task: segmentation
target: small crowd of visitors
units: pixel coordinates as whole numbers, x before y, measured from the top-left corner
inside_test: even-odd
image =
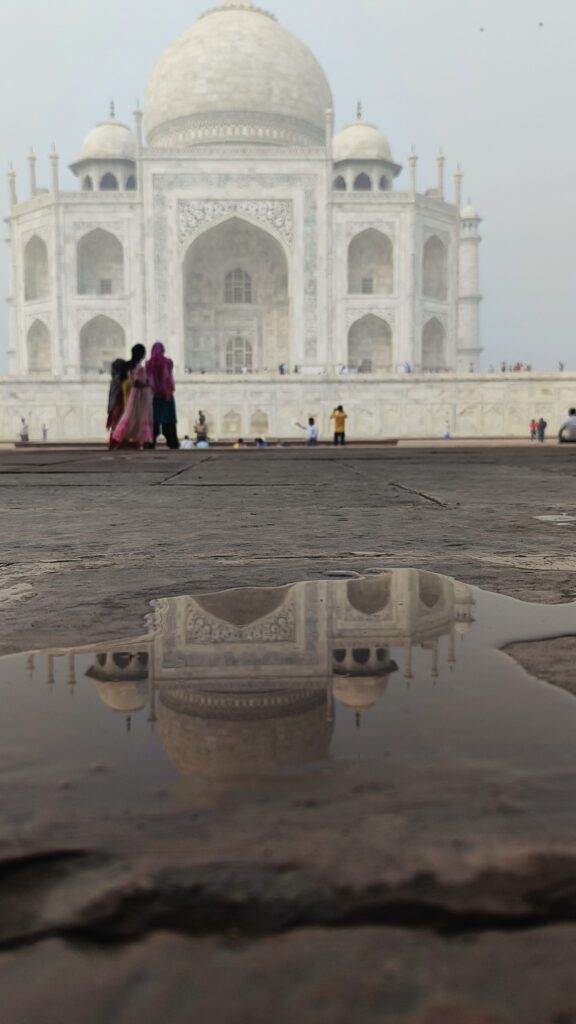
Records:
[[[542,416],[540,419],[533,418],[530,422],[529,427],[531,440],[541,442],[539,443],[544,443],[545,439],[546,431],[548,425],[546,421]]]

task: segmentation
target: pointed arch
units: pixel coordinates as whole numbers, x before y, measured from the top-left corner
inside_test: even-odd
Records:
[[[104,174],[100,181],[100,190],[105,191],[116,191],[119,187],[118,180],[115,175],[110,172]]]
[[[137,187],[137,180],[135,175],[131,175],[127,177],[125,188],[129,191],[136,191]]]
[[[338,175],[334,181],[334,190],[339,191],[347,191],[347,185],[344,176]]]
[[[372,179],[369,175],[365,173],[360,173],[356,178],[354,182],[354,191],[371,191],[373,187]]]
[[[348,363],[350,368],[356,369],[360,372],[391,372],[393,365],[393,343],[391,326],[382,318],[372,314],[368,314],[357,321],[351,326],[348,337]]]
[[[374,228],[368,228],[357,235],[351,240],[348,251],[348,286],[350,294],[392,294],[394,282],[394,253],[392,240],[384,233]]]
[[[116,236],[101,228],[97,228],[80,238],[77,247],[77,289],[79,295],[118,295],[124,291],[124,252],[122,244]]]
[[[438,318],[432,317],[424,326],[422,333],[422,369],[426,371],[439,371],[445,369],[447,364],[446,355],[446,332],[444,326]]]
[[[30,327],[27,334],[27,353],[28,373],[32,375],[41,375],[50,373],[52,364],[51,343],[51,337],[50,332],[45,322],[37,318]]]
[[[118,322],[107,316],[101,314],[94,317],[83,326],[80,333],[80,366],[81,372],[86,374],[97,373],[109,373],[112,362],[116,359],[124,356],[126,348],[125,333],[122,327]]]
[[[29,239],[24,249],[24,277],[25,301],[37,301],[48,297],[50,289],[50,273],[48,251],[45,241],[36,234]]]
[[[223,419],[223,430],[224,436],[231,436],[238,437],[241,433],[241,417],[239,413],[233,410],[229,410],[225,415]]]
[[[448,296],[448,253],[446,244],[436,235],[432,235],[425,243],[423,250],[422,287],[424,297],[445,301]]]
[[[93,191],[94,189],[93,179],[90,175],[86,175],[83,180],[82,185],[82,191]]]
[[[258,410],[251,416],[250,427],[251,434],[257,437],[266,437],[269,433],[269,419],[266,413],[261,410]]]
[[[183,312],[185,343],[185,363],[194,372],[228,373],[241,372],[242,366],[257,373],[260,369],[275,369],[281,364],[290,362],[289,264],[284,246],[271,232],[243,217],[232,216],[209,227],[190,243],[183,260]],[[241,339],[245,353],[250,353],[250,359],[233,354],[232,348],[239,353],[241,342],[231,344],[232,339]]]

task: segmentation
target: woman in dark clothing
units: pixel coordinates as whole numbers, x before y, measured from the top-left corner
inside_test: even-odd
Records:
[[[174,395],[175,389],[173,373],[173,362],[165,356],[165,346],[160,342],[156,342],[152,348],[151,357],[146,364],[147,378],[153,389],[154,445],[158,436],[162,432],[169,447],[175,449],[180,447],[176,429],[177,423]]]
[[[111,371],[111,382],[109,392],[107,429],[110,433],[109,447],[114,449],[118,444],[113,440],[112,435],[119,423],[126,409],[130,385],[129,377],[131,372],[145,356],[146,352],[144,346],[137,344],[132,348],[131,359],[127,361],[121,358],[116,359],[112,364]]]

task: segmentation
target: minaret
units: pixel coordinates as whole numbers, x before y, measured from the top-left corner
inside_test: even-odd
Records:
[[[16,173],[13,168],[12,164],[10,164],[8,174],[7,176],[9,189],[10,203],[11,207],[16,206],[18,202],[16,186]]]
[[[29,179],[30,197],[32,198],[36,195],[37,191],[36,162],[36,157],[33,149],[31,149],[28,157],[29,171]]]
[[[480,305],[482,298],[480,291],[479,258],[479,248],[481,240],[480,230],[481,218],[470,203],[461,213],[459,288],[458,369],[462,371],[478,371],[481,351],[480,332]]]
[[[415,196],[417,191],[417,172],[418,158],[415,146],[413,146],[409,157],[410,181],[410,191],[413,196]]]

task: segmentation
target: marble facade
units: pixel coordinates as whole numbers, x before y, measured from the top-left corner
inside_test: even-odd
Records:
[[[330,415],[335,405],[343,403],[349,415],[348,426],[350,439],[365,440],[384,438],[443,438],[448,423],[452,437],[527,437],[530,419],[543,415],[553,432],[565,421],[568,408],[576,404],[576,374],[470,374],[340,377],[308,377],[296,375],[279,379],[256,375],[231,381],[223,389],[221,376],[183,377],[176,382],[180,434],[192,434],[198,408],[206,411],[211,437],[227,440],[265,435],[274,438],[303,438],[296,426],[312,414],[318,418],[323,438],[331,437]],[[74,441],[80,439],[98,440],[103,438],[108,385],[105,378],[88,381],[41,380],[37,382],[22,377],[0,380],[0,440],[11,441],[17,439],[22,414],[29,421],[31,440],[40,440],[43,423],[48,426],[50,440]]]
[[[9,173],[11,254],[9,376],[0,437],[13,437],[11,394],[24,387],[22,413],[48,421],[52,438],[102,438],[102,381],[114,356],[127,354],[134,343],[163,339],[176,365],[181,412],[191,405],[210,406],[215,436],[232,436],[232,423],[249,435],[254,407],[269,419],[271,435],[292,436],[294,420],[314,411],[323,416],[337,390],[350,407],[361,437],[405,433],[409,424],[390,431],[386,423],[405,419],[392,414],[390,384],[402,386],[405,363],[424,374],[420,403],[439,386],[429,375],[478,371],[480,351],[479,216],[472,207],[461,209],[462,174],[456,171],[454,197],[445,194],[445,157],[439,155],[433,187],[418,191],[416,154],[410,155],[408,183],[402,192],[393,186],[401,170],[383,133],[361,116],[335,135],[331,89],[314,55],[271,16],[245,0],[224,0],[167,49],[154,68],[133,130],[112,115],[88,134],[72,167],[80,190],[64,191],[60,185],[58,155],[51,154],[50,188],[38,187],[35,157],[31,155],[29,197],[19,202],[15,175]],[[334,380],[343,367],[358,380]],[[429,410],[430,431],[437,432],[435,412]],[[444,419],[451,401],[441,398]]]

